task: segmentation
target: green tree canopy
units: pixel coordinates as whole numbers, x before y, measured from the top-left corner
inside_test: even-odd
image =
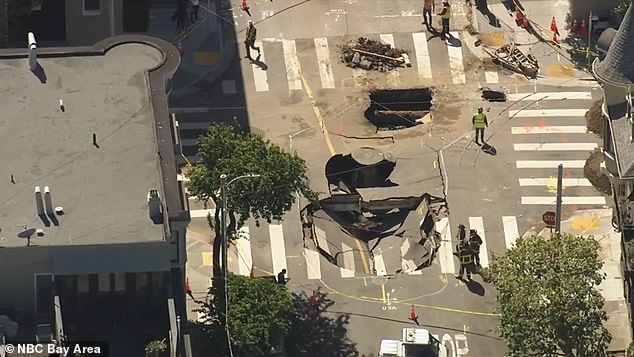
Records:
[[[252,279],[248,277],[230,274],[228,282],[228,324],[235,356],[265,357],[270,355],[271,349],[279,347],[286,337],[288,333],[295,315],[295,308],[291,296],[283,285],[277,284],[274,280],[261,278]],[[219,349],[222,356],[226,345],[225,330],[217,316],[223,313],[216,310],[218,296],[210,293],[207,298],[201,305],[200,311],[207,319],[209,323],[207,332],[215,347]]]
[[[190,193],[204,200],[211,198],[216,204],[221,204],[218,192],[220,185],[220,174],[226,174],[229,181],[239,176],[249,174],[259,174],[261,177],[238,180],[228,187],[227,193],[228,201],[228,236],[232,236],[235,231],[251,216],[257,219],[262,218],[269,222],[273,219],[280,219],[283,213],[291,209],[298,193],[310,200],[316,200],[317,196],[308,186],[307,168],[304,160],[295,154],[286,152],[276,145],[256,134],[241,132],[231,126],[223,125],[212,125],[207,133],[198,139],[198,148],[201,161],[189,169],[187,175],[190,180],[188,187]],[[219,273],[220,240],[215,238],[213,259],[215,276]],[[216,210],[215,223],[216,237],[220,237],[220,221],[219,210]]]
[[[549,239],[538,236],[532,236],[518,239],[515,247],[511,249],[504,255],[494,257],[489,267],[483,271],[483,275],[497,287],[501,315],[500,336],[507,341],[510,356],[606,356],[606,349],[611,339],[609,332],[604,328],[603,323],[608,317],[602,309],[605,300],[596,288],[605,277],[599,272],[603,264],[599,256],[599,245],[593,237],[578,237],[568,234],[554,235]]]

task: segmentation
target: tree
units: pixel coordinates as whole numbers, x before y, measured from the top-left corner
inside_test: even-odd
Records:
[[[489,267],[483,270],[483,276],[494,284],[497,289],[501,315],[500,336],[507,341],[510,356],[606,356],[606,349],[612,337],[602,323],[607,320],[607,314],[602,310],[604,299],[596,288],[605,277],[599,272],[603,264],[599,257],[599,245],[593,237],[578,237],[568,234],[555,234],[549,239],[538,236],[532,236],[518,239],[517,244],[504,255],[494,257]]]
[[[186,174],[189,178],[188,188],[190,193],[205,201],[210,199],[219,204],[220,174],[226,174],[228,180],[250,173],[260,174],[259,178],[237,180],[227,189],[228,213],[227,236],[232,237],[237,230],[252,215],[256,220],[263,219],[270,223],[272,219],[280,219],[284,212],[289,210],[296,199],[295,195],[299,193],[309,200],[317,200],[317,195],[308,187],[307,168],[303,159],[293,153],[284,152],[281,148],[257,134],[240,132],[233,127],[225,125],[212,125],[207,133],[198,139],[198,149],[201,160],[198,164],[191,166]],[[216,210],[213,225],[215,236],[213,247],[213,258],[214,274],[216,278],[220,276],[219,263],[221,240],[220,210]]]
[[[631,0],[621,0],[617,6],[615,7],[614,11],[619,14],[624,15],[627,11],[631,3]]]
[[[289,331],[295,311],[292,299],[285,287],[271,279],[259,278],[253,279],[244,276],[229,274],[228,287],[228,324],[235,356],[243,356],[262,357],[269,356],[272,348],[277,348],[285,338]],[[205,301],[201,302],[200,312],[206,317],[208,326],[206,333],[211,337],[208,341],[214,341],[215,348],[221,348],[220,355],[225,355],[223,348],[227,346],[224,327],[220,319],[216,318],[223,312],[216,310],[218,296],[210,291]]]

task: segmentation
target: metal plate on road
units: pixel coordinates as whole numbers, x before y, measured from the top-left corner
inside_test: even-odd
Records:
[[[548,226],[553,226],[555,225],[556,217],[556,213],[552,211],[548,211],[544,213],[542,217],[543,218],[543,222]]]

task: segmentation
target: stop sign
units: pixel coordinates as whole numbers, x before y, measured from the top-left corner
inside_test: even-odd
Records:
[[[543,222],[548,226],[554,226],[556,221],[556,213],[552,211],[548,211],[544,213],[542,217],[543,218]]]

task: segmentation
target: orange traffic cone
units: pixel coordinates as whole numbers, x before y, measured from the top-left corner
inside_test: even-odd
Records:
[[[251,268],[249,277],[252,279],[254,279],[256,277],[255,274],[254,270],[254,266],[252,264],[252,268]]]
[[[241,5],[241,9],[246,11],[247,9],[248,11],[249,7],[246,0],[243,0]]]
[[[574,19],[571,28],[571,32],[575,34],[577,34],[579,31],[579,27],[576,19]]]
[[[530,26],[530,24],[527,17],[525,16],[523,19],[522,27],[525,29],[528,29]]]
[[[585,20],[582,20],[581,24],[579,28],[579,34],[582,35],[587,35],[588,33],[588,28]]]
[[[412,320],[416,320],[418,317],[415,311],[414,305],[413,304],[411,305],[410,318]]]
[[[190,285],[189,280],[190,279],[186,278],[185,289],[185,293],[191,295],[192,293],[192,291]]]
[[[518,6],[518,8],[516,8],[515,17],[516,22],[518,26],[521,26],[523,22],[523,15],[521,11]]]

